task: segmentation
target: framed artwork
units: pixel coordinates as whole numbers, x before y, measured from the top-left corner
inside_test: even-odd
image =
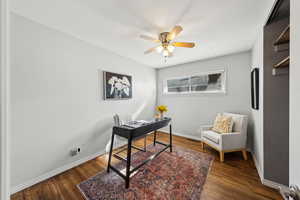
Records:
[[[204,93],[225,93],[226,91],[226,75],[225,70],[220,70],[218,71],[204,72],[191,75],[187,76],[180,77],[167,79],[164,84],[165,85],[164,89],[164,93],[169,94],[183,94]]]
[[[259,68],[254,68],[251,73],[251,98],[252,108],[256,110],[260,109],[259,108]]]
[[[132,98],[132,76],[110,72],[104,71],[103,74],[103,82],[104,80],[103,86],[104,96],[104,100],[121,100],[128,99]]]

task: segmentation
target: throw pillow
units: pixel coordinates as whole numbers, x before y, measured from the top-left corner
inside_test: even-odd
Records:
[[[233,122],[232,117],[228,116],[225,116],[221,114],[218,114],[214,122],[214,124],[212,130],[218,133],[228,133],[232,132]]]

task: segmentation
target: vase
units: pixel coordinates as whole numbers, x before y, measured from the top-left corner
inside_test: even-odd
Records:
[[[163,119],[164,117],[164,113],[162,112],[160,112],[160,119]]]

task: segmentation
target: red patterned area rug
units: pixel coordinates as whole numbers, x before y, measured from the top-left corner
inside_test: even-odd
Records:
[[[125,190],[125,180],[110,169],[110,173],[104,171],[85,181],[77,185],[86,200],[108,200],[112,199],[117,200],[193,200],[199,200],[208,173],[213,160],[213,156],[204,153],[198,152],[192,150],[174,146],[172,153],[167,150],[151,161],[139,169],[137,173],[130,179],[130,188]],[[132,155],[132,166],[136,166],[142,161],[164,147],[158,144],[156,146],[150,145],[147,148],[147,152],[137,152]],[[114,167],[121,169],[125,169],[125,162],[121,162]]]

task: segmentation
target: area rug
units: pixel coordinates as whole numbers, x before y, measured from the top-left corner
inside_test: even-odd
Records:
[[[85,181],[77,185],[86,200],[159,200],[199,200],[208,173],[214,156],[175,146],[173,148],[173,152],[165,151],[153,160],[149,162],[138,170],[138,173],[131,177],[129,189],[125,189],[125,184],[124,179],[111,170],[110,173],[104,171]],[[164,147],[158,144],[156,146],[150,145],[147,148],[147,152],[137,152],[132,155],[132,166],[136,166],[142,161]],[[121,169],[125,168],[125,162],[121,162],[114,167]]]

